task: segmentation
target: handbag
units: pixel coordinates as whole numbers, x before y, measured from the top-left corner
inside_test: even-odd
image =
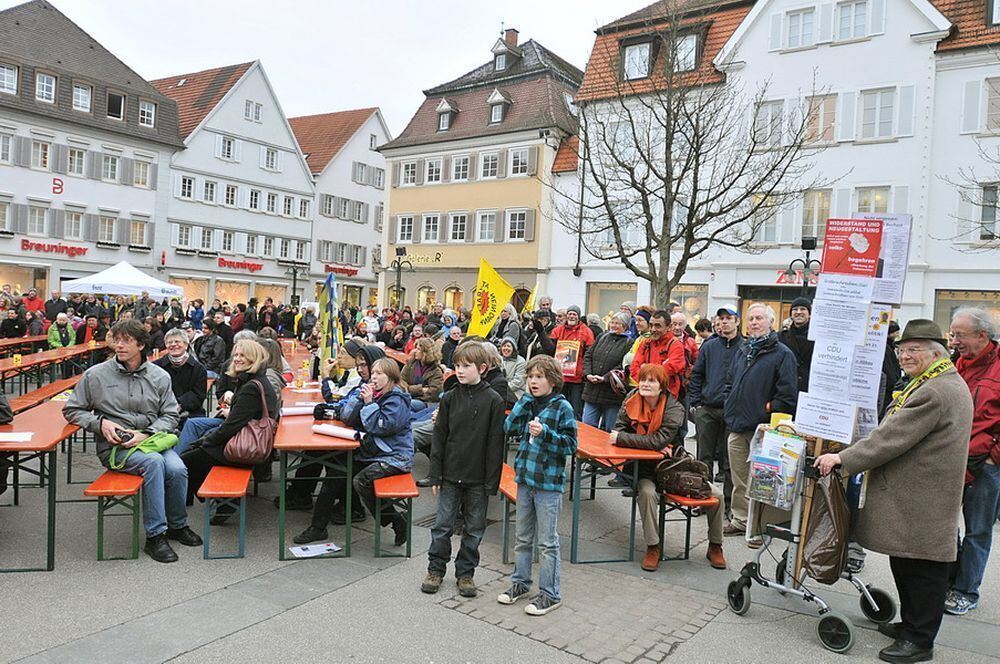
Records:
[[[657,488],[661,492],[693,498],[702,499],[710,497],[712,492],[708,466],[704,463],[694,458],[681,444],[673,445],[672,453],[657,464],[655,475]]]
[[[121,448],[117,445],[112,447],[109,459],[109,467],[113,470],[121,470],[130,456],[136,451],[140,451],[146,454],[157,453],[163,452],[172,448],[179,442],[178,436],[167,432],[157,432],[145,439],[136,446],[129,448],[125,456],[120,463],[116,463],[116,451]]]
[[[262,384],[256,379],[250,382],[256,385],[260,395],[262,408],[262,416],[258,419],[249,421],[225,444],[224,455],[227,461],[236,464],[249,466],[258,464],[270,458],[273,447],[274,437],[277,425],[276,421],[270,417],[265,398]]]

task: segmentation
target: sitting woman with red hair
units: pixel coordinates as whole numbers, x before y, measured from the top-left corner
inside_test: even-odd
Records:
[[[638,375],[638,386],[627,395],[619,411],[610,439],[613,444],[624,447],[658,450],[669,454],[672,444],[683,444],[683,441],[675,441],[678,429],[685,414],[683,406],[668,390],[669,377],[664,367],[658,364],[643,364]],[[655,481],[656,461],[641,461],[639,467],[639,476],[637,501],[647,548],[641,567],[647,571],[656,571],[661,557],[658,514],[659,496]],[[713,568],[726,569],[726,562],[722,551],[723,529],[722,491],[713,485],[712,496],[719,498],[719,507],[706,511],[709,522],[709,544],[707,557]]]

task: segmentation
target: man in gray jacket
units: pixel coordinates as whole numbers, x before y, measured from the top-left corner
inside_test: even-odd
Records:
[[[128,452],[156,432],[175,432],[179,422],[179,407],[172,390],[169,373],[147,361],[145,356],[149,343],[149,334],[138,320],[122,320],[113,326],[108,336],[116,356],[87,370],[62,411],[66,420],[94,434],[97,441],[97,453],[103,465],[108,466],[112,450],[117,448],[116,463],[125,463],[120,471],[143,476],[142,498],[144,523],[147,537],[144,551],[157,562],[173,562],[179,559],[167,541],[172,539],[186,546],[201,546],[202,539],[188,527],[186,509],[187,469],[173,448],[160,453]]]

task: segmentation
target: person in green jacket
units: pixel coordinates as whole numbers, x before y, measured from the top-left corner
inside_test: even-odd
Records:
[[[56,320],[50,327],[48,333],[48,344],[50,349],[62,348],[75,345],[76,341],[76,336],[74,328],[70,324],[68,316],[64,313],[61,313],[56,316]]]

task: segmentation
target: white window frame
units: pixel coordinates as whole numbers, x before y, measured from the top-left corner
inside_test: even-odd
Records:
[[[64,235],[65,239],[78,240],[83,240],[83,212],[67,209],[65,212]]]
[[[190,176],[180,176],[179,197],[183,199],[193,200],[193,192],[195,184],[195,178]]]
[[[236,207],[239,203],[239,186],[231,184],[226,184],[224,191],[223,205],[230,207]]]
[[[215,204],[217,201],[217,197],[218,189],[217,182],[212,180],[205,180],[203,184],[203,195],[202,199],[204,203]]]
[[[308,219],[310,214],[310,203],[309,199],[303,198],[299,200],[299,212],[298,217],[304,219]]]
[[[256,251],[258,236],[254,234],[248,234],[246,238],[246,255],[256,255]]]
[[[801,237],[815,237],[818,242],[822,242],[825,236],[826,222],[831,213],[832,189],[817,189],[803,192],[803,210],[801,222]]]
[[[133,161],[133,178],[132,185],[141,188],[150,188],[151,162],[137,159]]]
[[[115,236],[116,218],[108,215],[100,215],[98,219],[98,225],[97,242],[115,244]]]
[[[434,184],[441,183],[443,178],[443,161],[440,157],[433,159],[427,159],[425,162],[425,184]],[[434,170],[434,176],[432,179],[432,167]]]
[[[499,103],[491,105],[490,124],[497,124],[502,122],[504,114],[504,103]]]
[[[373,222],[375,232],[380,232],[383,230],[384,222],[384,207],[383,203],[378,203],[375,207],[374,218]]]
[[[248,121],[253,121],[253,113],[254,103],[251,99],[246,99],[245,102],[244,115],[244,119]]]
[[[223,230],[221,236],[221,242],[220,247],[221,251],[228,253],[234,253],[235,249],[235,234],[233,231]]]
[[[355,167],[355,171],[354,176],[356,183],[364,183],[367,179],[367,172],[368,166],[361,162],[356,162]]]
[[[236,139],[228,136],[222,136],[220,141],[219,154],[219,158],[229,161],[235,161],[236,145]]]
[[[369,135],[369,150],[375,150],[377,147],[378,138],[376,134],[373,133]]]
[[[211,228],[202,227],[201,230],[200,237],[199,250],[206,251],[210,251],[214,249],[215,231]]]
[[[27,234],[33,236],[46,236],[48,229],[48,208],[39,206],[31,205],[28,210]],[[39,229],[36,224],[40,218],[41,228]]]
[[[55,75],[44,72],[36,72],[35,96],[35,100],[54,105],[58,87],[58,80]]]
[[[498,177],[499,173],[499,154],[495,152],[491,153],[484,153],[480,155],[480,179],[494,179]],[[487,167],[487,162],[491,163],[489,169]],[[488,174],[491,170],[492,174]]]
[[[997,220],[998,188],[998,184],[986,184],[981,187],[980,212],[978,223],[979,228],[978,241],[993,241],[998,237]]]
[[[837,104],[838,98],[836,94],[829,94],[806,98],[807,118],[805,139],[807,143],[818,144],[831,144],[836,141],[837,121]],[[815,121],[815,135],[810,138],[810,132]],[[828,129],[829,130],[829,138],[823,138]]]
[[[192,226],[185,224],[178,224],[177,246],[183,248],[192,248]]]
[[[397,217],[397,234],[396,243],[412,243],[414,237],[415,219],[415,215],[401,215]]]
[[[836,36],[835,41],[849,41],[866,37],[869,18],[868,5],[868,0],[853,0],[846,2],[836,4],[835,24],[834,28]],[[849,21],[845,27],[844,21],[845,17]]]
[[[527,176],[529,169],[529,158],[530,160],[529,148],[524,147],[522,148],[511,148],[508,153],[508,167],[509,171],[508,175],[511,177],[522,176]]]
[[[384,169],[380,168],[374,168],[374,174],[373,183],[375,187],[380,189],[384,188],[385,177],[385,173]]]
[[[856,208],[856,212],[873,213],[887,213],[889,209],[889,204],[891,193],[891,186],[866,186],[855,188]],[[884,209],[879,209],[877,202],[877,198],[880,193],[884,193]],[[867,195],[870,201],[867,205],[863,205],[863,197]]]
[[[622,76],[625,81],[639,80],[650,77],[651,71],[651,66],[652,42],[647,41],[627,45],[622,48]]]
[[[421,242],[425,244],[434,244],[439,243],[440,231],[440,226],[442,219],[440,214],[434,213],[422,214],[421,237]],[[428,233],[429,228],[433,228],[433,234]],[[433,220],[433,226],[430,224]]]
[[[126,117],[127,99],[127,95],[113,90],[108,90],[106,93],[106,116],[110,119],[124,122]],[[112,95],[121,98],[121,116],[116,116],[111,113],[111,108],[110,99]]]
[[[0,93],[7,94],[16,95],[18,90],[19,68],[16,66],[4,63],[0,63]]]
[[[494,71],[502,71],[506,69],[507,65],[507,53],[500,53],[495,55],[494,62]]]
[[[278,257],[282,259],[288,259],[290,252],[290,240],[286,238],[281,238],[279,241],[279,252]]]
[[[260,210],[260,199],[261,191],[258,189],[250,189],[249,195],[248,204],[249,209],[257,211]]]
[[[10,217],[11,203],[6,199],[0,199],[0,230],[10,232],[12,232],[12,221]]]
[[[880,88],[862,91],[860,97],[861,108],[860,119],[861,124],[859,135],[861,140],[873,140],[888,139],[894,137],[895,124],[894,117],[897,105],[896,96],[897,88]],[[869,106],[869,99],[874,102],[873,107]],[[869,123],[869,112],[871,108],[871,120]],[[889,103],[885,104],[887,98]]]
[[[49,170],[51,163],[51,143],[44,141],[33,140],[31,146],[31,168],[41,170]]]
[[[785,44],[787,49],[803,48],[815,45],[816,41],[816,15],[815,8],[810,7],[787,12],[785,18],[786,31],[785,38]]]
[[[779,240],[778,216],[776,207],[770,205],[766,205],[754,213],[754,222],[759,224],[753,239],[753,242],[758,245],[777,245]],[[755,194],[752,198],[754,204],[759,203],[763,197],[759,194]]]
[[[479,210],[476,215],[476,242],[495,242],[496,232],[497,232],[496,225],[498,214],[498,210]],[[489,232],[485,232],[488,228]]]
[[[450,112],[439,113],[438,127],[437,131],[441,132],[446,131],[450,128]]]
[[[261,123],[262,121],[262,112],[263,104],[255,102],[254,104],[253,119],[254,122]]]
[[[680,72],[693,71],[697,65],[698,36],[694,33],[690,33],[679,36],[676,40],[674,45],[675,49],[674,58],[674,72]]]
[[[504,238],[506,242],[526,242],[527,218],[527,209],[509,209],[505,211]],[[515,227],[515,223],[520,225]]]
[[[129,244],[132,246],[139,246],[144,247],[149,246],[147,237],[148,233],[148,222],[141,220],[131,219],[129,227]]]
[[[12,163],[13,135],[5,133],[0,133],[0,163],[8,164]]]
[[[101,175],[102,181],[116,183],[119,181],[120,167],[120,156],[112,154],[103,154],[102,158]]]
[[[467,155],[460,155],[452,158],[452,167],[451,182],[459,182],[468,181],[469,175],[470,157]],[[460,171],[460,165],[465,165]]]
[[[760,103],[758,107],[754,125],[754,129],[756,136],[757,147],[762,149],[780,146],[782,141],[783,127],[783,118],[784,102],[780,100],[767,100]]]
[[[449,214],[448,242],[465,242],[468,236],[469,229],[468,221],[469,217],[468,213],[462,212]],[[461,236],[456,236],[456,220],[462,219],[461,227],[462,231]]]
[[[283,216],[289,217],[293,216],[294,210],[294,197],[290,196],[284,196],[282,203],[282,212]]]
[[[69,147],[67,153],[67,174],[81,177],[85,176],[86,151],[81,148],[77,148]]]
[[[93,89],[90,85],[79,83],[73,83],[72,110],[89,113],[92,109]]]
[[[401,166],[400,186],[416,186],[417,168],[417,162],[413,161],[408,162],[404,162]]]
[[[274,257],[274,237],[270,236],[265,236],[263,244],[263,255],[267,257]]]
[[[272,192],[268,192],[266,200],[266,212],[270,214],[277,214],[278,194]]]
[[[297,241],[295,251],[295,259],[298,261],[303,261],[306,259],[306,255],[307,243],[304,241]]]
[[[278,171],[278,150],[274,148],[266,147],[264,155],[264,168],[271,171]]]
[[[144,127],[151,128],[155,128],[157,105],[153,102],[145,100],[140,100],[139,103],[138,120],[138,124]]]

